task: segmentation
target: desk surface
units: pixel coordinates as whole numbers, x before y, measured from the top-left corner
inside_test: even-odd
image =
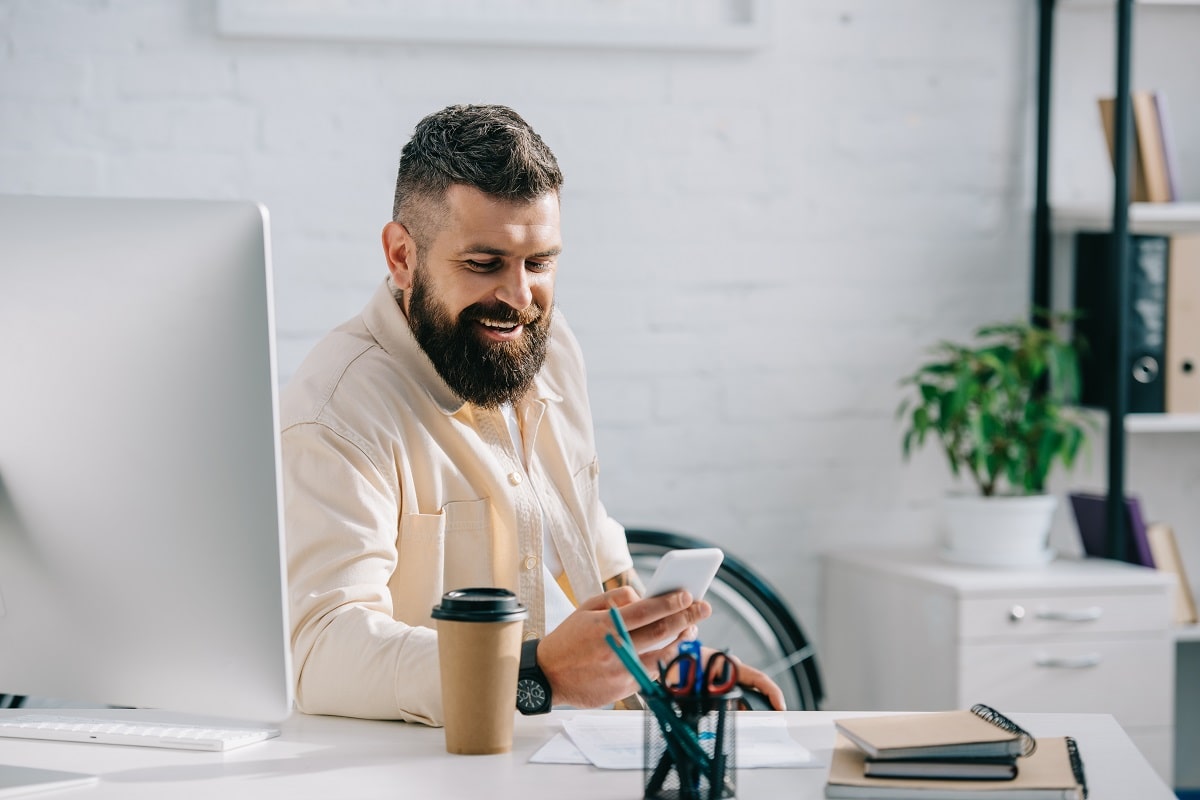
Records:
[[[493,756],[447,756],[442,731],[411,724],[296,715],[283,724],[281,737],[221,754],[151,748],[0,739],[1,763],[100,774],[98,786],[54,792],[46,797],[135,799],[240,798],[286,797],[290,800],[344,797],[367,798],[425,797],[529,800],[570,796],[573,800],[641,798],[641,771],[603,771],[588,766],[528,764],[529,757],[560,728],[561,721],[574,712],[560,711],[538,718],[517,717],[513,753]],[[1088,800],[1173,800],[1174,796],[1115,721],[1106,714],[1010,714],[1036,736],[1073,735],[1078,741],[1091,792]],[[738,797],[822,799],[827,768],[739,770]],[[789,733],[827,766],[833,739],[832,720],[854,712],[787,712]],[[21,711],[3,710],[0,715],[15,715]],[[153,712],[132,712],[153,719]]]

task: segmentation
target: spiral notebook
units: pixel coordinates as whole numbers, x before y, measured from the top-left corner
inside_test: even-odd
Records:
[[[833,800],[848,798],[871,798],[875,800],[958,800],[977,797],[986,800],[1085,800],[1088,792],[1082,763],[1076,742],[1070,737],[1038,739],[1035,753],[1020,758],[1020,771],[1012,780],[951,780],[895,778],[872,778],[864,775],[865,752],[840,735],[834,750],[824,796]]]
[[[837,719],[834,723],[838,731],[871,758],[877,760],[909,759],[992,758],[1029,756],[1037,745],[1031,735],[995,709],[978,703],[968,710]]]

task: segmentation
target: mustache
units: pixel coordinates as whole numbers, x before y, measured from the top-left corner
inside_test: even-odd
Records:
[[[466,307],[460,314],[460,320],[471,321],[489,320],[509,323],[515,325],[531,325],[539,321],[545,313],[541,306],[535,303],[522,310],[516,309],[504,303],[476,303]]]

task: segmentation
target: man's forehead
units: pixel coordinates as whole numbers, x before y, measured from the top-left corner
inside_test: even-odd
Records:
[[[462,187],[463,191],[447,193],[450,224],[445,227],[453,236],[453,247],[459,251],[503,255],[511,254],[516,250],[544,255],[554,255],[561,250],[561,231],[558,198],[557,193],[549,193],[529,201],[512,201],[487,195],[471,187]]]

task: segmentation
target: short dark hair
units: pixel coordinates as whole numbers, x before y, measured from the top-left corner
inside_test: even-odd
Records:
[[[443,207],[445,193],[452,184],[465,184],[500,199],[512,201],[530,201],[550,192],[558,192],[564,180],[553,153],[527,122],[512,109],[501,105],[453,105],[427,116],[418,123],[410,140],[402,149],[394,197],[393,220],[406,226],[420,248],[426,247],[436,230],[433,226]]]

